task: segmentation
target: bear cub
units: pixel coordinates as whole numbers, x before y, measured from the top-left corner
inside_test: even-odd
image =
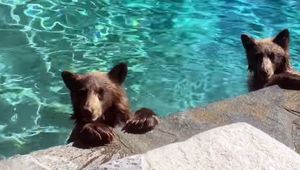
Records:
[[[241,40],[246,52],[249,73],[248,86],[249,91],[257,90],[268,86],[275,85],[285,89],[300,90],[300,74],[293,70],[290,64],[290,58],[289,49],[290,37],[288,29],[285,29],[273,38],[257,40],[245,34],[241,34]]]
[[[159,120],[155,113],[151,110],[146,108],[141,108],[133,114],[130,109],[128,98],[124,89],[123,84],[127,75],[127,65],[124,63],[120,63],[114,67],[107,73],[99,72],[95,72],[81,75],[67,71],[62,71],[62,78],[66,86],[69,90],[73,109],[73,113],[71,117],[75,122],[75,126],[68,140],[68,143],[73,142],[74,146],[85,148],[103,145],[112,142],[116,136],[116,135],[113,129],[116,125],[124,125],[122,131],[135,134],[141,134],[152,130],[159,122]]]

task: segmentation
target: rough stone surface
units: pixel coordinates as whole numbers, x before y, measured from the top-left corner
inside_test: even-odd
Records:
[[[60,146],[54,147],[44,150],[33,152],[28,155],[17,155],[8,159],[0,161],[0,170],[13,169],[17,170],[22,169],[26,170],[29,169],[68,169],[72,170],[77,169],[82,169],[91,164],[95,162],[99,165],[110,160],[122,158],[131,152],[125,148],[121,148],[121,144],[113,143],[113,144],[101,147],[94,148],[88,149],[81,149],[73,147],[70,145]]]
[[[96,166],[94,165],[88,166],[84,169],[103,169],[114,170],[118,169],[143,170],[154,169],[152,170],[171,169],[178,169],[193,170],[198,169],[213,170],[217,170],[221,169],[226,170],[238,169],[245,170],[262,169],[267,170],[271,169],[282,170],[300,170],[300,155],[289,148],[263,132],[246,123],[236,123],[229,125],[216,128],[196,135],[183,142],[179,142],[167,145],[147,152],[147,153],[128,157],[118,160],[110,161],[104,164]]]
[[[16,156],[8,159],[0,161],[0,170],[5,169],[4,166],[9,167],[14,167],[14,163],[18,165],[24,162],[24,167],[26,167],[23,157],[27,159],[31,159],[30,167],[41,167],[45,169],[60,169],[66,165],[71,169],[82,169],[91,164],[102,164],[112,159],[116,159],[131,155],[142,153],[162,146],[171,143],[182,141],[194,135],[216,127],[238,122],[246,122],[268,134],[300,154],[300,91],[295,91],[283,90],[276,86],[267,88],[238,97],[219,102],[214,103],[202,108],[198,108],[161,119],[161,123],[152,132],[142,135],[123,134],[117,128],[118,138],[113,144],[106,146],[89,149],[80,149],[72,147],[68,145],[55,147],[45,150],[33,152],[29,155],[25,156]],[[60,165],[63,160],[65,165]],[[68,169],[67,166],[62,169]]]

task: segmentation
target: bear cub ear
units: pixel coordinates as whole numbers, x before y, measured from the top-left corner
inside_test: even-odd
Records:
[[[273,40],[273,42],[277,44],[283,48],[284,50],[288,50],[289,49],[290,35],[288,29],[285,29],[283,30],[279,33],[278,34]]]
[[[243,45],[245,49],[248,49],[254,47],[256,43],[255,44],[255,40],[251,37],[245,34],[242,34],[241,36],[241,40]]]
[[[61,74],[63,80],[67,88],[71,90],[74,85],[75,85],[75,81],[79,78],[79,75],[72,73],[68,71],[63,71]]]
[[[119,84],[122,84],[124,82],[127,75],[128,70],[127,65],[128,64],[122,63],[117,64],[119,65],[114,66],[108,74],[109,78],[113,81]]]

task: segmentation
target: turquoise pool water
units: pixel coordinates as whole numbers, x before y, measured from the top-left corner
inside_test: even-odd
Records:
[[[0,157],[23,154],[36,150],[64,143],[73,125],[68,118],[71,110],[68,92],[60,78],[60,71],[65,70],[71,70],[77,72],[86,72],[94,70],[106,71],[119,62],[124,61],[129,64],[129,73],[126,86],[130,100],[134,109],[144,106],[154,109],[160,115],[167,115],[223,99],[247,93],[246,81],[247,77],[246,62],[243,48],[240,42],[240,34],[245,32],[258,37],[272,36],[284,28],[289,28],[292,36],[292,43],[291,50],[293,66],[300,69],[300,1],[292,0],[264,0],[254,3],[250,0],[173,0],[156,1],[122,0],[0,0],[0,151]]]

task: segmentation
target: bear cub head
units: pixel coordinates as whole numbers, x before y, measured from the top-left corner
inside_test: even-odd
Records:
[[[277,74],[285,72],[290,69],[289,44],[290,38],[288,29],[285,29],[278,34],[278,35],[273,38],[257,40],[245,34],[241,34],[241,40],[246,52],[248,64],[248,69],[251,75],[252,73],[256,80],[257,79],[261,81],[266,81],[271,78],[275,74]]]
[[[62,77],[64,82],[66,86],[70,91],[71,100],[74,112],[71,118],[80,123],[87,123],[94,122],[100,119],[105,119],[105,113],[113,109],[114,105],[124,100],[126,105],[127,99],[126,94],[123,89],[122,85],[127,75],[127,64],[121,63],[111,69],[108,73],[98,72],[94,72],[83,75],[77,74],[67,71],[62,71]]]

